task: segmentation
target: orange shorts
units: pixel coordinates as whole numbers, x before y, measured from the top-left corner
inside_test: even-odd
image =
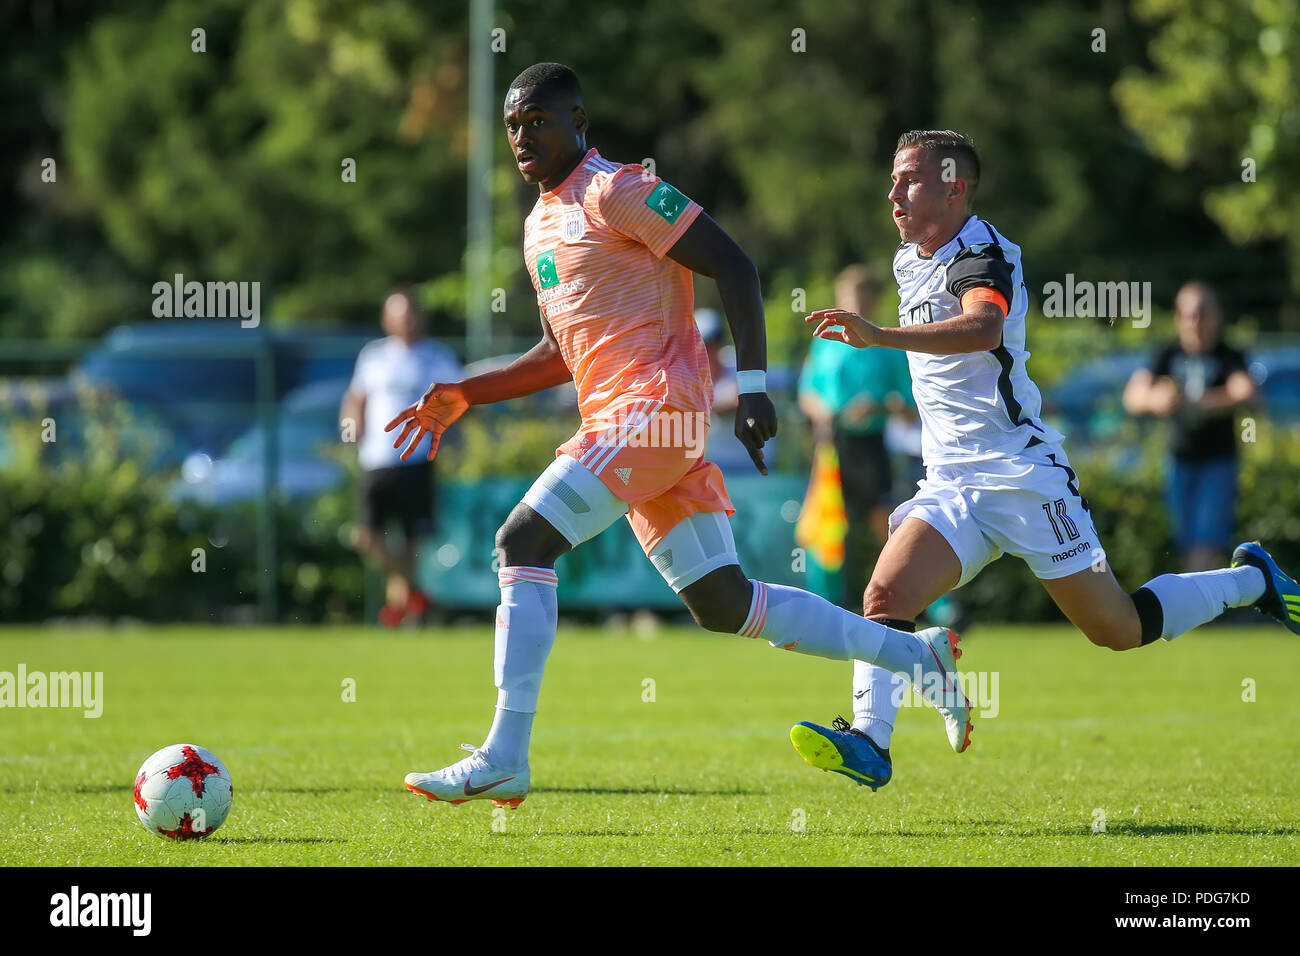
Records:
[[[614,495],[629,505],[628,521],[647,555],[670,530],[692,514],[723,511],[729,516],[736,511],[727,493],[720,468],[702,458],[710,420],[706,412],[679,412],[648,400],[629,406],[607,419],[584,422],[578,433],[555,451],[571,457],[597,475]]]

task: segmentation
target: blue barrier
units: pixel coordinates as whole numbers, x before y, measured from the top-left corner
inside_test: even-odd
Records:
[[[501,478],[471,483],[442,483],[438,489],[438,526],[436,534],[422,545],[417,568],[417,581],[445,608],[493,608],[500,601],[493,556],[495,532],[531,484],[531,479]],[[560,608],[681,610],[681,603],[642,552],[626,521],[621,521],[557,561]],[[807,476],[774,474],[764,477],[757,474],[728,477],[725,482],[736,508],[732,526],[742,567],[749,576],[773,583],[807,586],[804,564],[794,542],[794,526],[807,484]]]

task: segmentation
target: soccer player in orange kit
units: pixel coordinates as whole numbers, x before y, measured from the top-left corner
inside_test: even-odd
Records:
[[[739,387],[736,433],[761,473],[767,474],[761,446],[777,432],[775,408],[765,392],[766,340],[759,276],[746,254],[699,206],[639,165],[617,165],[586,146],[588,121],[577,76],[561,64],[537,63],[511,83],[503,106],[507,138],[520,173],[541,193],[524,227],[524,253],[542,315],[542,340],[508,367],[453,384],[436,383],[388,424],[406,459],[428,435],[432,460],[443,432],[473,405],[502,401],[575,381],[582,425],[511,513],[495,537],[501,558],[495,640],[496,713],[486,741],[468,757],[438,771],[407,774],[406,788],[439,801],[493,800],[497,805],[518,806],[530,790],[528,750],[544,666],[557,630],[555,559],[626,515],[646,554],[703,628],[768,640],[773,646],[832,659],[864,660],[910,674],[919,665],[956,751],[968,742],[970,708],[956,675],[957,637],[942,627],[909,634],[863,618],[803,590],[749,580],[739,566],[728,518],[734,512],[718,468],[701,457],[713,393],[706,352],[693,319],[692,271],[715,279],[736,346]]]

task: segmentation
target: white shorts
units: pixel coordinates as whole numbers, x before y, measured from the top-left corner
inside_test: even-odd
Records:
[[[1096,561],[1105,557],[1085,499],[1079,493],[1077,478],[1060,446],[1042,443],[1013,456],[987,461],[932,466],[918,484],[918,493],[895,509],[888,520],[891,534],[909,517],[920,518],[944,536],[958,557],[963,571],[958,586],[968,583],[985,566],[1006,552],[1024,560],[1037,578],[1047,580],[1064,577],[1090,567]]]
[[[524,495],[523,502],[544,518],[574,546],[592,538],[629,512],[629,505],[614,495],[590,469],[567,455],[558,455]],[[646,555],[675,593],[679,592],[713,570],[739,562],[727,513],[719,512],[696,512],[678,521]]]

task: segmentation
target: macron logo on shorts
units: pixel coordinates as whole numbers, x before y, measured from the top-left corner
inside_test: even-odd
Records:
[[[1069,559],[1091,549],[1091,541],[1085,541],[1080,544],[1064,552],[1052,555],[1051,559],[1055,564]]]

